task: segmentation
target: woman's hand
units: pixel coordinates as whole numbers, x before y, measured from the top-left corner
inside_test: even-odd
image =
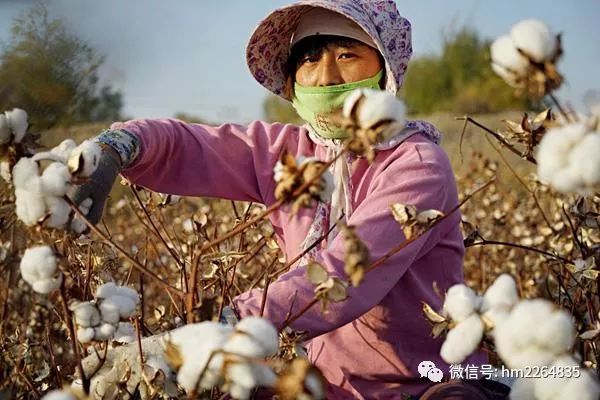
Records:
[[[109,145],[100,143],[102,150],[97,169],[90,176],[88,181],[74,188],[73,192],[69,193],[69,196],[75,204],[79,205],[85,200],[89,198],[93,201],[86,217],[94,224],[97,224],[101,219],[105,203],[115,181],[121,170],[121,160],[118,152]]]

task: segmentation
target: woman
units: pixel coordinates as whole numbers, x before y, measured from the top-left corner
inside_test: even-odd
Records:
[[[274,124],[257,121],[245,126],[230,124],[212,127],[173,120],[136,120],[116,124],[96,138],[106,151],[92,185],[81,186],[75,200],[91,197],[95,203],[89,215],[94,222],[99,219],[107,193],[119,171],[132,182],[156,191],[189,196],[207,196],[274,204],[273,168],[283,150],[297,156],[313,156],[325,161],[334,157],[347,133],[323,115],[340,107],[350,91],[357,88],[383,89],[395,95],[400,87],[412,52],[410,23],[400,16],[392,0],[304,0],[273,12],[260,23],[248,43],[247,62],[254,77],[267,89],[291,102],[308,124],[301,126]],[[315,306],[291,324],[292,329],[307,332],[309,359],[320,368],[329,383],[328,398],[418,398],[429,388],[424,398],[493,398],[490,391],[464,381],[436,385],[418,372],[421,361],[431,361],[448,376],[448,366],[439,356],[441,340],[430,337],[431,328],[421,313],[422,301],[439,308],[442,303],[433,290],[434,281],[443,290],[463,280],[462,267],[464,248],[459,223],[461,214],[457,212],[367,275],[357,288],[349,288],[347,301],[331,305],[327,314]],[[377,259],[403,240],[403,232],[389,210],[392,203],[414,204],[420,209],[450,210],[458,204],[457,190],[450,164],[438,143],[440,136],[436,129],[425,122],[411,121],[391,138],[376,145],[376,156],[372,163],[354,155],[339,158],[331,168],[335,176],[335,190],[331,200],[291,216],[286,206],[270,216],[280,246],[291,259],[329,229],[330,221],[343,214],[370,250],[371,259]],[[280,327],[292,306],[295,313],[313,299],[314,287],[306,278],[305,263],[300,263],[269,286],[264,316]],[[310,253],[334,275],[344,278],[342,236],[336,235]],[[242,317],[260,313],[262,292],[252,289],[232,301]],[[481,364],[486,358],[478,352],[464,363]]]

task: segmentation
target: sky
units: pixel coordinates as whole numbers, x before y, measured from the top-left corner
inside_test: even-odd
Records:
[[[245,45],[257,23],[273,9],[288,4],[290,0],[123,0],[45,0],[52,16],[62,18],[69,29],[107,58],[100,72],[102,81],[124,92],[124,112],[128,117],[143,118],[168,117],[183,111],[216,122],[246,122],[262,117],[262,103],[267,93],[250,75],[245,62]],[[542,19],[556,32],[563,32],[564,56],[558,67],[568,80],[559,93],[561,99],[580,109],[584,93],[589,89],[600,88],[600,23],[600,0],[553,1],[543,0],[397,0],[401,14],[412,22],[414,56],[439,53],[444,35],[466,24],[480,32],[483,37],[494,38],[507,32],[514,23],[526,18]],[[9,41],[12,19],[35,4],[35,0],[0,0],[0,44]]]

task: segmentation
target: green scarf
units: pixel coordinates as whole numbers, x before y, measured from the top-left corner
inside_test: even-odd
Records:
[[[351,92],[361,88],[380,89],[379,83],[383,75],[383,69],[373,77],[360,81],[338,85],[326,86],[305,87],[297,83],[295,85],[295,92],[292,103],[299,116],[309,123],[311,126],[321,137],[329,139],[342,139],[347,138],[348,134],[346,130],[340,125],[334,121],[330,120],[329,116],[343,107],[344,102]]]

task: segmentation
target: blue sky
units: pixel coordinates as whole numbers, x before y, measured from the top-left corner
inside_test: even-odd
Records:
[[[132,117],[164,117],[182,111],[216,121],[245,122],[262,117],[262,102],[267,92],[253,80],[246,67],[244,50],[246,42],[258,21],[276,7],[288,4],[292,0],[173,0],[46,0],[52,16],[63,18],[68,27],[107,58],[101,72],[103,79],[123,91],[125,98],[125,113]],[[563,32],[565,55],[559,66],[568,81],[560,93],[562,99],[580,108],[582,96],[587,89],[600,88],[600,23],[600,0],[578,0],[573,2],[538,0],[507,0],[503,1],[479,0],[397,0],[399,11],[413,23],[413,45],[416,56],[439,52],[445,33],[466,24],[476,29],[485,37],[493,38],[508,31],[513,24],[522,19],[533,17],[543,20],[556,32]],[[11,19],[35,3],[30,0],[0,0],[0,42],[8,40]]]

